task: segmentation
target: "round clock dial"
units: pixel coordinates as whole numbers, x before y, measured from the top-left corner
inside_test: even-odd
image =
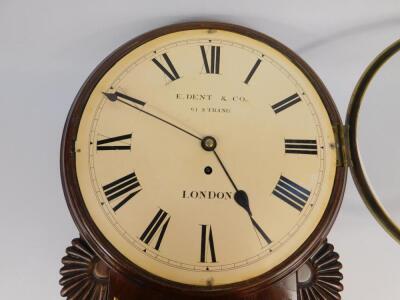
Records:
[[[84,205],[97,228],[110,244],[132,264],[154,275],[170,281],[197,286],[216,286],[235,283],[254,278],[277,268],[299,249],[315,231],[329,205],[336,174],[336,143],[329,114],[316,88],[307,76],[285,55],[267,44],[242,34],[226,30],[188,29],[164,34],[134,46],[103,72],[84,102],[78,124],[74,151],[76,176]]]

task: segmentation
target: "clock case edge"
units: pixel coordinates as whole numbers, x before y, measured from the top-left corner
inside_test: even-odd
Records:
[[[342,121],[335,105],[327,89],[313,70],[294,52],[273,38],[248,28],[233,24],[214,22],[186,22],[167,26],[148,32],[133,39],[122,45],[101,62],[89,76],[79,91],[68,114],[62,137],[60,167],[63,189],[67,204],[74,221],[82,237],[89,245],[92,250],[106,263],[108,267],[139,286],[162,291],[167,293],[171,291],[178,294],[187,296],[252,294],[271,286],[295,271],[309,259],[312,255],[324,242],[337,216],[342,201],[347,174],[347,167],[341,164],[337,165],[333,189],[328,205],[320,222],[305,243],[287,259],[279,265],[266,273],[252,279],[232,284],[210,287],[202,287],[182,284],[166,280],[150,273],[136,266],[115,249],[106,239],[91,219],[83,201],[76,175],[75,160],[75,142],[81,116],[92,91],[102,76],[121,58],[137,47],[149,41],[162,35],[179,31],[194,29],[224,30],[242,34],[267,44],[282,53],[294,63],[308,78],[318,93],[328,113],[333,128],[337,127],[342,128]],[[337,148],[342,148],[342,140],[336,139]]]

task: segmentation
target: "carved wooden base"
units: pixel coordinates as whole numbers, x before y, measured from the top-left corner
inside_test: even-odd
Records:
[[[133,300],[137,299],[156,300],[185,300],[178,294],[166,296],[157,291],[139,287],[118,274],[112,271],[96,256],[83,239],[74,239],[71,246],[66,249],[67,255],[63,257],[62,262],[63,266],[59,273],[63,276],[60,280],[61,290],[61,296],[71,300]],[[343,277],[340,271],[343,265],[338,261],[339,256],[332,245],[325,241],[318,250],[297,272],[278,283],[255,295],[221,296],[211,298],[217,300],[227,299],[232,300],[296,300],[296,295],[298,300],[341,300],[340,292],[344,289],[341,281]],[[190,299],[206,299],[202,298],[190,297]]]
[[[60,285],[62,286],[61,293],[61,297],[67,297],[68,300],[83,300],[87,299],[100,300],[106,300],[108,295],[108,289],[110,274],[110,272],[106,265],[96,256],[83,239],[74,239],[71,246],[66,249],[67,255],[62,258],[62,263],[64,266],[59,270],[62,277],[60,280]]]
[[[342,264],[338,261],[339,255],[334,250],[333,245],[325,241],[318,250],[308,261],[303,267],[299,269],[297,273],[298,291],[298,299],[301,300],[328,300],[332,299],[339,300],[341,299],[340,293],[343,289],[343,286],[341,282],[343,276],[341,272]]]
[[[273,300],[296,300],[296,294],[295,290],[290,291],[284,283],[277,284],[263,291],[256,294],[234,295],[204,296],[183,296],[177,293],[175,294],[170,294],[166,295],[159,291],[149,289],[135,285],[128,281],[123,277],[116,274],[112,274],[110,284],[110,300],[133,300],[137,299],[156,300],[212,300],[266,300],[264,299]],[[293,277],[294,287],[297,278]]]

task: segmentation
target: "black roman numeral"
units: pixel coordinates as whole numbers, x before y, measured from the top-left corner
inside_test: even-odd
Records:
[[[283,176],[281,176],[273,192],[274,195],[297,210],[301,211],[304,207],[311,193],[306,189],[302,187],[294,182]]]
[[[246,84],[248,84],[251,79],[253,76],[255,72],[259,66],[261,62],[261,59],[258,59],[250,71],[246,78],[244,82]]]
[[[154,247],[155,250],[159,250],[170,220],[170,216],[167,212],[162,209],[159,209],[159,210],[155,216],[151,221],[141,236],[140,235],[140,240],[146,244],[150,244],[157,235],[158,237],[156,243]]]
[[[220,46],[211,46],[211,54],[210,61],[211,63],[209,64],[206,52],[205,46],[201,45],[203,46],[200,46],[202,56],[205,69],[206,73],[213,74],[219,74],[220,66]]]
[[[272,109],[276,112],[274,113],[278,113],[288,108],[301,101],[301,100],[300,96],[296,93],[273,105],[272,104]]]
[[[179,74],[178,73],[172,63],[170,59],[166,53],[165,52],[162,56],[167,64],[169,69],[169,70],[165,67],[155,58],[152,59],[152,60],[159,69],[172,81],[173,81],[180,78]]]
[[[318,154],[317,149],[317,141],[315,140],[290,139],[289,139],[285,139],[285,153],[296,154],[316,155]]]
[[[104,139],[100,140],[97,141],[97,149],[98,151],[119,150],[131,150],[131,142],[132,134],[126,134],[124,135],[118,136]]]
[[[103,186],[103,190],[109,202],[118,202],[113,206],[113,210],[116,211],[124,205],[138,193],[141,189],[140,184],[137,178],[135,173],[133,172],[108,184]],[[113,201],[122,196],[125,196],[119,201]]]
[[[211,225],[203,225],[202,223],[201,228],[201,245],[200,258],[200,262],[204,263],[211,262],[216,262],[216,255],[214,246],[214,242]]]
[[[261,236],[264,241],[268,244],[270,244],[272,242],[270,238],[269,237],[260,226],[254,219],[251,215],[250,218],[253,225],[256,230],[258,236]],[[259,242],[262,244],[264,244],[261,241]]]

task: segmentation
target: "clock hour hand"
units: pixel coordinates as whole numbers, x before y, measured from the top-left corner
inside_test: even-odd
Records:
[[[247,193],[243,190],[239,190],[233,180],[222,161],[219,156],[215,150],[213,150],[213,152],[222,168],[224,172],[233,186],[235,190],[234,198],[235,202],[245,210],[249,215],[253,222],[252,216],[252,213],[250,207],[248,198]]]
[[[137,104],[143,106],[143,108],[146,104],[146,102],[137,99],[121,93],[119,92],[111,93],[107,93],[103,92],[103,93],[110,101],[114,102],[118,101],[130,107],[150,116],[171,126],[195,138],[199,140],[203,140],[201,138],[194,134],[168,121],[156,115],[134,105],[132,104]]]
[[[269,244],[272,242],[268,235],[264,231],[261,227],[256,221],[253,217],[252,212],[250,208],[248,194],[243,190],[239,190],[233,180],[222,161],[219,156],[215,150],[216,146],[216,140],[213,138],[208,136],[203,139],[202,144],[203,148],[207,151],[213,151],[213,152],[222,168],[235,190],[234,198],[235,202],[247,212],[249,216],[251,222],[253,226],[260,236]]]
[[[246,192],[242,190],[238,190],[234,195],[234,198],[237,204],[241,206],[249,215],[253,223],[252,213],[250,208],[249,203],[248,197]]]
[[[240,190],[235,192],[234,198],[236,202],[237,203],[246,210],[246,211],[249,215],[252,224],[262,238],[269,244],[272,242],[268,235],[267,235],[261,227],[255,220],[252,215],[252,213],[250,209],[248,197],[246,192],[242,190]]]
[[[228,172],[219,156],[218,155],[214,149],[213,151],[222,168],[235,189],[234,199],[236,203],[244,209],[248,214],[251,222],[255,229],[264,240],[269,244],[272,242],[268,235],[265,232],[261,227],[255,220],[253,217],[252,212],[250,208],[249,201],[247,193],[243,190],[238,190],[238,189]]]

